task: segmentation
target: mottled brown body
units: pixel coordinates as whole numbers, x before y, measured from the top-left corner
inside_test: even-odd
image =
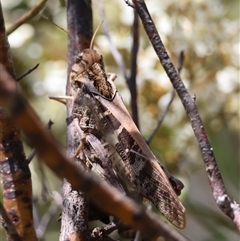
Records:
[[[96,50],[88,49],[80,54],[76,64],[74,64],[71,76],[72,84],[78,94],[74,101],[73,116],[78,119],[80,128],[86,133],[90,133],[96,136],[100,140],[102,147],[106,149],[108,154],[108,159],[111,163],[109,164],[117,174],[126,192],[133,192],[134,190],[151,201],[170,222],[179,228],[185,228],[185,210],[178,198],[169,181],[156,158],[151,151],[132,120],[120,96],[117,91],[112,79],[107,77],[104,68],[102,56]]]
[[[120,184],[117,176],[113,169],[111,160],[109,160],[109,154],[105,145],[105,144],[101,138],[100,130],[104,129],[104,125],[103,121],[100,121],[96,111],[97,110],[93,111],[96,106],[93,106],[91,100],[90,96],[87,94],[80,94],[78,91],[78,95],[74,102],[72,113],[75,122],[79,133],[82,138],[81,148],[87,160],[98,174],[106,180],[110,184],[117,188],[120,192],[125,192]]]
[[[86,49],[77,56],[76,63],[73,65],[70,77],[71,82],[74,88],[77,89],[81,88],[83,84],[89,86],[89,88],[92,84],[98,92],[95,94],[99,94],[104,98],[106,98],[110,100],[114,98],[116,91],[112,87],[108,80],[107,74],[106,73],[104,69],[103,59],[101,55],[95,50],[91,49]],[[94,91],[93,87],[90,89],[93,93]],[[78,81],[80,78],[84,80],[82,81]],[[88,81],[89,81],[93,82],[89,85]]]

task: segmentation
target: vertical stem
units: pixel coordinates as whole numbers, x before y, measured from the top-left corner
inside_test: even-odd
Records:
[[[138,15],[136,11],[134,11],[134,19],[132,28],[133,42],[131,56],[131,74],[127,81],[128,86],[130,91],[131,97],[131,104],[132,116],[133,120],[138,128],[139,129],[138,109],[137,102],[137,89],[136,85],[137,67],[137,56],[139,45],[139,22]]]
[[[87,240],[88,220],[88,203],[85,198],[85,194],[83,192],[72,190],[71,184],[66,180],[64,180],[63,189],[63,204],[61,228],[60,241],[69,240],[80,240],[82,241]],[[91,1],[77,0],[67,0],[67,22],[69,35],[68,42],[68,77],[77,54],[84,49],[90,46],[90,43],[92,35],[92,16]],[[67,133],[67,148],[68,156],[73,156],[79,144],[79,138],[77,134],[76,129],[73,123],[69,123]],[[67,82],[66,91],[66,95],[73,95],[74,93],[68,78]],[[72,103],[67,103],[67,116],[70,117],[72,112]],[[79,160],[79,165],[83,165]]]

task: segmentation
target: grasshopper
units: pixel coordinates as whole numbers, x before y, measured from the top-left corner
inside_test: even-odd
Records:
[[[98,174],[110,184],[116,188],[121,192],[125,193],[123,189],[120,184],[119,186],[119,181],[117,177],[112,168],[111,163],[109,160],[107,151],[106,149],[97,137],[91,133],[90,132],[86,133],[83,132],[85,123],[84,125],[83,123],[85,118],[89,119],[89,113],[85,113],[84,117],[82,119],[82,123],[80,124],[78,123],[78,119],[76,118],[74,119],[75,125],[76,127],[82,142],[79,146],[79,148],[76,152],[75,156],[77,157],[80,152],[82,151],[86,159],[87,163],[90,163],[91,165]],[[83,96],[81,103],[82,102],[83,106],[81,106],[79,110],[85,112],[81,108],[82,107],[86,110],[84,103],[84,98]],[[76,110],[76,105],[74,105],[74,106]],[[77,114],[75,113],[74,117]],[[89,128],[91,128],[90,125]]]
[[[113,169],[127,193],[137,192],[152,202],[165,217],[169,221],[178,228],[185,228],[185,209],[178,198],[176,192],[182,189],[169,173],[162,169],[159,162],[151,151],[135,125],[121,98],[113,82],[117,75],[107,75],[104,68],[103,57],[99,52],[93,49],[84,49],[78,56],[70,74],[70,81],[77,95],[73,99],[73,108],[72,115],[77,124],[84,133],[95,136],[95,140],[99,140],[100,150],[95,149],[97,156],[99,152],[107,150],[108,156],[107,160],[111,162],[110,165]],[[94,139],[88,141],[92,147],[95,146]]]

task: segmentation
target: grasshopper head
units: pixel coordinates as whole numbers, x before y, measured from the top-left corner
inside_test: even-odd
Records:
[[[103,67],[103,58],[102,56],[97,50],[93,49],[85,49],[78,55],[76,59],[76,63],[73,65],[72,69],[79,74],[90,68],[94,63],[98,63],[102,65]]]
[[[102,66],[103,70],[104,68],[103,58],[102,56],[97,50],[93,49],[85,49],[77,56],[75,64],[72,66],[72,70],[70,75],[70,79],[72,83],[75,87],[80,87],[81,85],[80,81],[81,82],[80,78],[82,74],[92,67],[94,64],[98,64]]]

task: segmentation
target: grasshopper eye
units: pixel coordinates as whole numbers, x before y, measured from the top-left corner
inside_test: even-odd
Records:
[[[82,82],[78,81],[74,81],[74,84],[75,88],[80,89],[82,88],[83,84]]]
[[[75,63],[80,63],[81,62],[83,58],[83,54],[81,53],[77,55],[76,58]]]
[[[105,69],[104,65],[103,56],[101,54],[100,57],[99,63],[102,65],[103,69]]]
[[[81,89],[82,87],[82,92],[85,93],[90,93],[86,85],[84,84],[82,84]]]

